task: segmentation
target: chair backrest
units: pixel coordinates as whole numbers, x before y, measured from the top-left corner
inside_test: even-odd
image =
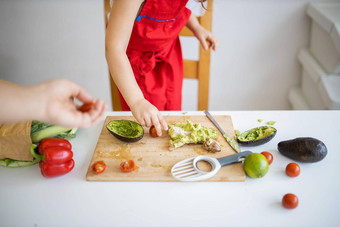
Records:
[[[209,92],[210,70],[210,49],[205,51],[201,45],[199,46],[199,53],[198,60],[191,60],[183,59],[184,67],[184,78],[189,79],[194,79],[198,80],[198,110],[208,110]],[[212,18],[213,4],[213,0],[207,0],[207,7],[206,11],[204,15],[198,18],[199,23],[205,28],[211,31],[212,27]],[[111,91],[112,109],[115,111],[122,111],[117,88],[110,74],[110,83]],[[105,27],[108,22],[108,15],[111,9],[110,0],[104,0],[104,5]],[[193,33],[186,27],[181,30],[180,36],[190,36],[194,37]]]

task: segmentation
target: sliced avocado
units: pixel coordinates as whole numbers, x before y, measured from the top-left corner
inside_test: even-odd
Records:
[[[246,131],[237,136],[237,141],[238,141],[240,145],[247,146],[254,146],[261,145],[270,141],[275,136],[277,131],[274,127],[268,126],[260,126],[262,127],[257,127]]]
[[[323,159],[324,159],[327,154],[327,148],[323,142],[317,139],[310,137],[300,137],[293,139],[279,142],[278,145],[278,149],[280,153],[296,161],[305,162],[309,163],[321,161]]]
[[[134,142],[138,141],[142,139],[144,135],[144,131],[142,126],[136,122],[128,120],[113,120],[108,123],[106,127],[110,133],[120,140],[124,141],[125,142]]]

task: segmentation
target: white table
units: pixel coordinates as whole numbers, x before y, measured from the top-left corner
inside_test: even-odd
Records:
[[[242,131],[262,125],[256,120],[264,118],[264,122],[274,120],[278,133],[270,142],[261,146],[248,148],[254,152],[270,151],[274,155],[274,159],[266,176],[260,179],[247,178],[245,182],[195,182],[191,183],[175,182],[87,182],[85,177],[103,122],[92,128],[78,131],[77,138],[72,141],[76,165],[73,171],[64,176],[50,179],[42,177],[38,166],[18,168],[0,168],[0,226],[164,226],[340,226],[340,111],[225,111],[211,112],[215,115],[227,114],[232,117],[234,128]],[[285,167],[291,160],[281,155],[277,150],[278,141],[308,136],[322,140],[328,148],[328,155],[321,162],[310,164],[300,163],[301,173],[297,178],[291,178],[285,175]],[[288,210],[282,207],[281,202],[282,196],[287,193],[297,194],[300,203],[296,209]],[[108,112],[107,115],[121,115],[129,113],[115,112]],[[187,112],[188,115],[203,115],[203,112]],[[164,112],[164,115],[171,114],[182,114],[182,112]]]

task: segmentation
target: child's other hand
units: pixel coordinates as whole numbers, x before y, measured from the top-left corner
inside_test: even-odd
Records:
[[[154,125],[158,136],[162,136],[162,129],[164,130],[168,130],[168,126],[166,122],[161,114],[158,109],[145,99],[141,99],[136,102],[132,105],[130,107],[131,110],[133,115],[142,126],[150,127]]]
[[[194,34],[201,44],[205,50],[208,50],[210,48],[215,51],[219,43],[219,40],[209,31],[200,25],[195,29]]]

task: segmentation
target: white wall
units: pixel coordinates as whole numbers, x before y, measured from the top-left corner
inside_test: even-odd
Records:
[[[291,109],[287,97],[288,89],[300,82],[301,67],[297,60],[296,55],[300,48],[308,47],[310,19],[304,14],[308,0],[214,0],[213,31],[220,40],[219,49],[212,55],[210,93],[210,110],[260,110]],[[111,103],[107,68],[104,47],[104,29],[103,0],[0,0],[0,78],[26,85],[34,84],[49,79],[61,77],[66,77],[84,86],[93,96],[104,99],[107,103]],[[183,110],[191,110],[197,107],[197,100],[194,95],[197,90],[195,82],[185,80],[184,85]],[[184,41],[183,51],[185,54],[193,48]],[[329,2],[329,0],[319,0],[313,2]],[[335,3],[340,0],[330,0]]]

